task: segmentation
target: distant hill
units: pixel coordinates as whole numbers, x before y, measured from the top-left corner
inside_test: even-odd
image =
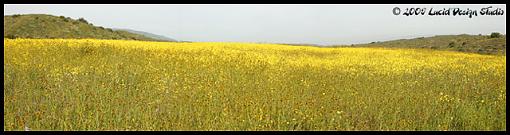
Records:
[[[106,39],[114,39],[137,40],[156,41],[160,41],[157,39],[155,39],[139,34],[132,33],[124,31],[115,31],[109,28],[105,28],[94,25],[81,18],[76,20],[68,17],[61,16],[57,16],[42,14],[27,14],[25,15],[12,15],[4,16],[4,38],[76,38],[78,39],[83,38]]]
[[[150,38],[163,41],[177,42],[177,40],[164,36],[151,33],[147,32],[139,31],[128,29],[117,29],[113,28],[113,30],[118,31],[125,31],[136,34],[143,35]]]
[[[381,42],[374,42],[366,44],[356,44],[351,46],[356,47],[378,47],[401,48],[425,48],[430,49],[445,50],[465,52],[485,54],[501,54],[506,55],[506,35],[502,35],[501,37],[494,38],[487,35],[469,35],[464,34],[460,35],[444,35],[429,37],[423,37],[411,39],[404,39],[396,40]]]

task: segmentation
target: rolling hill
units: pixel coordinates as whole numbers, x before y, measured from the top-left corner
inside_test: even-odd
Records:
[[[115,28],[112,30],[119,31],[125,31],[136,34],[143,35],[150,38],[163,41],[176,42],[177,42],[177,40],[164,36],[151,33],[147,32],[134,30],[130,29],[115,29]]]
[[[472,53],[487,54],[501,54],[506,55],[506,35],[498,37],[493,37],[486,35],[471,35],[464,34],[460,35],[441,35],[430,37],[422,37],[411,39],[404,39],[388,41],[380,42],[374,42],[366,44],[356,44],[351,47],[374,47],[397,48],[422,48],[440,50],[444,50],[466,52]]]
[[[4,16],[4,38],[71,38],[80,39],[84,38],[105,39],[115,39],[134,40],[157,41],[163,41],[161,40],[152,38],[139,34],[129,32],[125,31],[116,31],[112,29],[93,25],[82,18],[78,19],[74,19],[67,17],[61,16],[57,16],[42,14],[26,14],[24,15],[10,15]]]

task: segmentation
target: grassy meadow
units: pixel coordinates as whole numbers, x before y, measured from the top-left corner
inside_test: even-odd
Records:
[[[119,40],[71,39],[4,39],[4,130],[104,130],[506,130],[506,56],[490,55],[420,49],[350,48],[325,48],[268,44],[232,43],[179,43]]]

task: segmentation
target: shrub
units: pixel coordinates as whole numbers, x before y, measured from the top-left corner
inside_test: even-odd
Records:
[[[63,16],[59,16],[59,18],[65,22],[68,22],[69,21],[68,18],[67,18]]]
[[[11,39],[15,39],[17,37],[15,35],[7,34],[9,35],[5,35],[5,38]]]
[[[448,45],[449,48],[451,48],[455,46],[455,42],[450,42]]]
[[[494,33],[491,33],[490,38],[497,38],[501,37],[501,34],[496,32],[492,32]]]
[[[79,18],[78,21],[85,23],[89,24],[88,23],[88,21],[87,21],[83,18]]]

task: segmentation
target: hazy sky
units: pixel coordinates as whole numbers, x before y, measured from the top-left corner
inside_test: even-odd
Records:
[[[4,4],[4,15],[21,14],[47,14],[70,17],[75,19],[82,17],[97,26],[113,28],[125,28],[153,33],[179,40],[196,41],[258,42],[291,43],[308,43],[325,45],[363,43],[413,37],[452,34],[488,34],[492,32],[498,32],[506,34],[506,5],[8,5]],[[399,7],[402,13],[405,8],[418,7],[427,8],[427,15],[429,9],[457,8],[481,11],[480,9],[489,6],[501,8],[505,14],[501,16],[474,16],[470,18],[466,16],[395,16],[392,11],[394,7]]]

